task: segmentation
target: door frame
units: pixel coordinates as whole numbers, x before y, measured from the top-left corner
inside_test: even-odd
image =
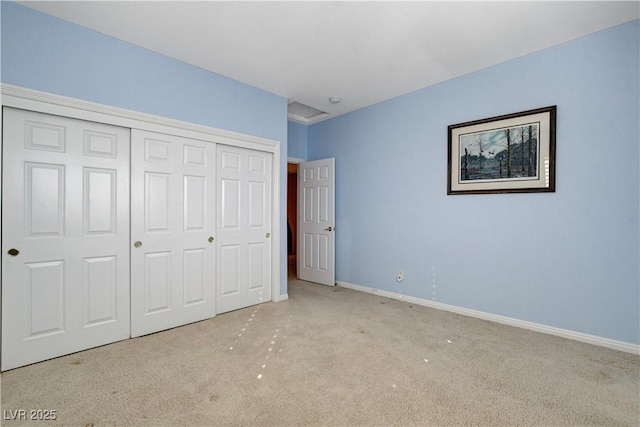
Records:
[[[281,141],[274,140],[215,128],[163,117],[110,106],[6,84],[1,84],[1,105],[11,107],[124,127],[168,134],[215,143],[273,153],[272,176],[272,186],[271,215],[272,221],[271,260],[272,302],[285,301],[289,296],[280,294],[281,261],[281,214],[280,210],[281,168]],[[0,165],[0,189],[2,184],[2,169]],[[0,137],[0,154],[2,149],[2,142]],[[0,239],[2,234],[0,229]]]
[[[287,160],[287,164],[295,164],[298,166],[306,161],[305,159],[294,157],[288,157]],[[297,227],[295,236],[293,236],[293,239],[297,242],[298,240],[299,234],[299,227],[298,229]],[[297,257],[296,259],[296,264],[295,268],[296,272],[296,278],[298,278],[298,274]],[[296,214],[297,216],[298,212],[297,193],[296,196]],[[287,197],[287,203],[289,203],[289,197]],[[287,266],[287,275],[288,273],[288,264]],[[296,257],[298,256],[296,252]],[[297,177],[296,175],[296,179],[297,181]]]

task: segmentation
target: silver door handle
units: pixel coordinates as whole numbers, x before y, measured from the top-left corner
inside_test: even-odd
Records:
[[[138,247],[142,246],[142,242],[141,241],[137,241],[132,245],[136,248],[140,248]]]

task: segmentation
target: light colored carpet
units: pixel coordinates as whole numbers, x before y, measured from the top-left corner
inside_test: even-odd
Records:
[[[3,415],[19,409],[57,410],[56,422],[2,420],[4,426],[27,425],[103,426],[112,425],[158,426],[180,425],[187,426],[241,425],[277,426],[486,425],[640,425],[640,357],[633,355],[337,287],[327,287],[291,280],[288,302],[266,304],[221,315],[206,321],[136,339],[128,340],[3,373],[1,377]]]

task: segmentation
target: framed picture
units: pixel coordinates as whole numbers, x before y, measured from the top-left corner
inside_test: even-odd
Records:
[[[448,164],[447,195],[463,194],[515,193],[532,192],[555,192],[555,135],[556,105],[543,108],[457,124],[448,126]]]

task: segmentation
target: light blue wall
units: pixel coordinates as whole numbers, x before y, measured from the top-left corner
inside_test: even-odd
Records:
[[[310,126],[308,148],[309,160],[336,157],[337,280],[636,344],[640,343],[639,189],[640,123],[639,20]],[[555,193],[446,196],[447,125],[557,104],[557,184]],[[406,273],[401,287],[394,279],[398,269]]]
[[[308,126],[292,121],[288,121],[288,156],[305,160],[307,159],[307,140]]]
[[[281,185],[280,189],[281,211],[281,263],[282,279],[280,284],[281,294],[286,293],[287,250],[286,239],[286,175],[287,145],[287,99],[175,60],[9,2],[2,1],[2,82],[15,85],[89,101],[232,131],[281,141]]]

